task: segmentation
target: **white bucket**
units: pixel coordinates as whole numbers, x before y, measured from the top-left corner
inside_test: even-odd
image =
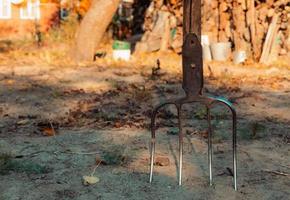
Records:
[[[9,1],[13,4],[17,4],[15,5],[23,3],[24,0],[11,0]]]
[[[201,35],[201,44],[204,45],[210,45],[209,36],[207,35]]]
[[[231,43],[229,42],[221,42],[217,43],[214,43],[210,45],[211,50],[213,58],[213,60],[220,61],[224,61],[228,60],[231,52]]]
[[[204,45],[202,46],[203,52],[203,60],[207,61],[211,61],[212,59],[212,57],[210,47],[209,45]]]
[[[244,62],[247,58],[246,51],[237,51],[235,52],[234,52],[233,56],[233,60],[234,64],[238,64]]]
[[[116,60],[120,60],[118,59],[128,61],[130,60],[131,53],[130,49],[126,50],[124,50],[114,49],[113,52],[113,59]]]
[[[211,61],[212,59],[212,57],[210,48],[209,44],[210,46],[210,41],[208,35],[201,35],[201,42],[203,54],[203,60],[206,61]]]

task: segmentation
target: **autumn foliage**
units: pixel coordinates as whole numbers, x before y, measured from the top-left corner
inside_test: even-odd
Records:
[[[76,6],[76,11],[79,15],[84,16],[86,12],[87,12],[91,4],[91,0],[80,0],[79,3],[79,4],[80,5]]]

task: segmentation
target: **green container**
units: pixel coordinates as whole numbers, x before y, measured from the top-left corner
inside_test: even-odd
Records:
[[[119,41],[120,40],[115,40],[113,43],[112,49],[113,48],[115,50],[130,50],[131,48],[131,46],[129,42]]]

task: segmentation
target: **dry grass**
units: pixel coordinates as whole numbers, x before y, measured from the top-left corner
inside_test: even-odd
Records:
[[[0,55],[0,65],[6,65],[10,66],[17,65],[60,65],[64,66],[72,64],[70,56],[70,51],[74,41],[75,35],[75,31],[77,27],[78,23],[75,17],[71,17],[59,25],[61,26],[52,28],[49,32],[42,35],[42,41],[40,45],[37,42],[34,37],[25,38],[11,41],[3,40],[5,41],[0,41],[0,45],[2,52]]]
[[[76,16],[71,16],[66,20],[61,22],[60,26],[52,28],[49,32],[42,35],[42,44],[39,46],[33,37],[13,41],[9,40],[0,41],[0,66],[7,66],[28,65],[65,67],[68,66],[89,66],[94,65],[106,67],[128,67],[138,69],[148,68],[148,70],[156,66],[157,59],[159,59],[161,64],[161,69],[169,73],[176,74],[180,74],[182,67],[181,56],[170,51],[166,52],[140,53],[134,53],[130,61],[126,62],[122,61],[117,61],[112,59],[112,39],[108,37],[104,38],[103,42],[95,53],[106,53],[105,58],[97,58],[96,61],[87,63],[77,63],[73,62],[72,55],[76,30],[79,22],[77,21]],[[289,58],[280,58],[277,62],[267,65],[263,65],[249,61],[242,66],[246,68],[248,67],[253,68],[266,69],[273,68],[290,69]],[[224,63],[220,63],[214,62],[213,65],[227,65],[232,67],[234,65],[230,62]]]

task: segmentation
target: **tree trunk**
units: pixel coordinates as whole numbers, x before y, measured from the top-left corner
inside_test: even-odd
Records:
[[[90,8],[87,13],[83,19],[77,32],[76,43],[76,48],[74,58],[78,61],[92,61],[94,57],[95,50],[100,42],[118,7],[120,0],[93,0]]]

